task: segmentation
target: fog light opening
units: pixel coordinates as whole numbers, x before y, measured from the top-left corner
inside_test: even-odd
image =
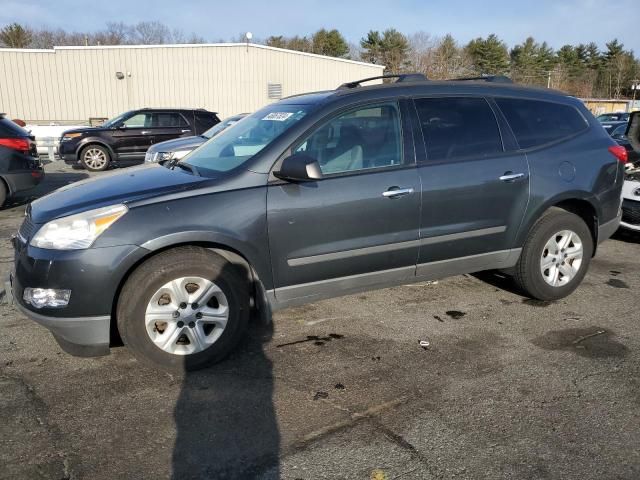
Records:
[[[32,288],[24,288],[23,297],[24,302],[38,309],[47,307],[48,308],[59,308],[66,307],[70,301],[71,290],[61,289],[54,289]]]

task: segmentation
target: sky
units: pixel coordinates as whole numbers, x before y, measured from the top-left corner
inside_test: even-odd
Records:
[[[242,33],[251,31],[255,38],[265,38],[271,35],[307,35],[321,28],[336,28],[351,42],[355,43],[370,30],[382,30],[393,27],[406,34],[423,31],[435,36],[441,36],[450,33],[463,44],[476,37],[495,33],[511,47],[531,35],[538,41],[548,41],[554,49],[566,44],[596,42],[602,49],[607,41],[617,38],[628,48],[640,53],[640,34],[638,0],[617,0],[614,4],[600,0],[539,0],[529,1],[507,0],[466,1],[458,0],[240,0],[165,0],[147,1],[125,0],[82,1],[72,0],[0,0],[0,25],[15,22],[41,27],[63,28],[70,31],[89,31],[102,29],[108,21],[121,21],[127,23],[156,20],[183,31],[187,35],[193,32],[212,42],[236,38]]]

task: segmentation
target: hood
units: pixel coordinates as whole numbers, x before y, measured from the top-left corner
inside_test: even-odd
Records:
[[[212,177],[198,177],[178,168],[173,170],[154,164],[120,170],[92,179],[85,180],[65,186],[33,202],[29,208],[33,223],[41,224],[55,218],[69,215],[92,209],[119,203],[125,203],[189,189],[212,181]]]
[[[160,152],[173,152],[183,150],[193,150],[208,140],[201,136],[191,136],[189,137],[184,137],[162,142],[152,145],[147,151],[151,153]]]
[[[80,128],[64,129],[64,130],[61,135],[62,136],[67,133],[79,133],[83,134],[111,130],[110,128],[96,127],[78,127]]]

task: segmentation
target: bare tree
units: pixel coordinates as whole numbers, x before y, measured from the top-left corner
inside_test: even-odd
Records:
[[[165,44],[171,41],[171,31],[167,26],[157,21],[143,21],[135,25],[134,30],[136,43],[145,45],[160,44]]]

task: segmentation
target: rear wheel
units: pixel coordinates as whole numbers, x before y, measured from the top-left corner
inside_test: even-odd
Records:
[[[248,282],[239,269],[218,255],[201,247],[181,247],[159,254],[143,264],[135,271],[124,285],[117,310],[117,319],[119,332],[125,345],[140,359],[173,371],[196,370],[220,361],[232,351],[246,329],[250,307]]]
[[[107,169],[111,160],[110,155],[107,149],[99,145],[90,145],[81,151],[80,159],[82,164],[87,170],[96,172],[97,171],[103,171]]]
[[[533,227],[526,242],[519,260],[515,268],[515,280],[528,296],[541,300],[556,300],[567,296],[577,288],[586,274],[593,252],[593,240],[589,229],[583,220],[576,215],[559,209],[551,209]]]
[[[0,207],[2,207],[7,199],[7,195],[8,191],[6,186],[3,180],[0,180]]]

